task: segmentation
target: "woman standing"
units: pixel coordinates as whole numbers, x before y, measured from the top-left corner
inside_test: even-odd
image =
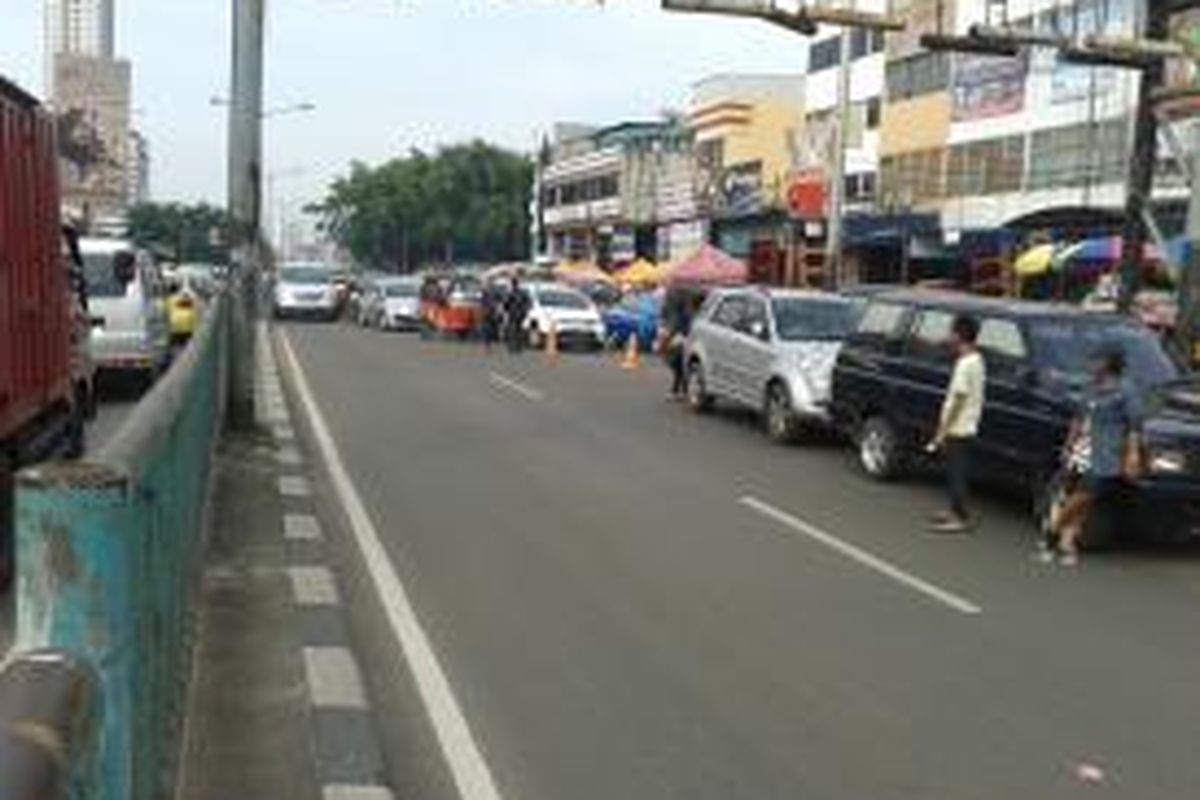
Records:
[[[1125,377],[1125,356],[1119,346],[1099,349],[1091,361],[1091,382],[1084,394],[1078,415],[1072,423],[1064,448],[1064,459],[1071,488],[1059,509],[1051,515],[1050,537],[1041,558],[1049,563],[1057,556],[1062,565],[1073,566],[1078,562],[1080,537],[1097,502],[1120,490],[1123,481],[1136,478],[1140,468],[1140,435],[1141,406],[1134,387]]]

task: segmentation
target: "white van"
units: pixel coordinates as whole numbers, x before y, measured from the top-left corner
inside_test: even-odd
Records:
[[[92,353],[99,372],[133,372],[151,380],[168,364],[170,353],[169,330],[165,303],[166,287],[159,270],[150,255],[127,241],[118,239],[80,239],[80,252],[83,260],[90,314],[92,321]]]

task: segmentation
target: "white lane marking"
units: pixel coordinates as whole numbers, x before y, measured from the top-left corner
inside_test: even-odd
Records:
[[[285,446],[278,449],[275,454],[276,460],[280,465],[289,466],[297,466],[303,463],[303,459],[301,453],[295,446]]]
[[[402,649],[460,796],[464,800],[502,800],[492,775],[411,601],[373,522],[349,475],[336,444],[313,395],[286,333],[279,339],[284,360],[325,461],[334,487],[345,510],[361,555],[384,609],[393,634]]]
[[[491,382],[495,385],[512,391],[532,401],[540,401],[544,399],[544,394],[539,390],[495,372],[489,372]]]
[[[280,476],[278,479],[278,490],[281,495],[289,497],[306,497],[311,495],[311,486],[306,478],[299,476]]]
[[[394,796],[390,789],[380,786],[370,786],[331,784],[322,788],[322,800],[393,800]]]
[[[982,613],[981,607],[957,594],[941,588],[906,571],[886,560],[820,529],[788,513],[752,496],[742,496],[739,503],[785,526],[798,533],[827,547],[860,564],[963,614],[974,615]]]
[[[311,704],[318,708],[367,709],[368,703],[357,663],[351,651],[345,647],[303,647],[303,658]]]
[[[299,606],[325,606],[336,605],[340,602],[336,583],[332,573],[327,567],[313,566],[294,566],[287,569],[292,587],[293,601]]]
[[[314,516],[303,514],[286,514],[284,518],[284,534],[286,539],[295,540],[315,540],[320,539],[322,534],[319,522]]]

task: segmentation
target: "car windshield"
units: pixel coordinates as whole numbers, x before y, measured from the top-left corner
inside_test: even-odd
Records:
[[[281,283],[305,285],[328,285],[332,282],[333,276],[328,270],[318,266],[285,266],[280,269],[280,275],[279,279]]]
[[[537,292],[537,296],[541,305],[547,307],[574,310],[587,310],[590,305],[589,300],[584,296],[570,291],[553,289],[544,289]]]
[[[1144,386],[1153,386],[1176,378],[1180,373],[1179,369],[1153,333],[1136,325],[1113,321],[1109,318],[1091,319],[1064,319],[1035,321],[1030,327],[1031,341],[1041,360],[1055,377],[1079,384],[1086,379],[1089,360],[1098,349],[1105,346],[1119,346],[1125,354],[1127,372],[1134,381]]]
[[[854,305],[840,300],[803,298],[776,298],[771,301],[775,320],[776,332],[780,339],[787,341],[820,340],[836,340],[845,338],[854,327],[857,317]]]
[[[82,255],[88,295],[90,297],[118,297],[125,295],[125,287],[115,276],[113,267],[114,253],[91,253]]]
[[[416,298],[420,289],[417,285],[410,283],[396,283],[385,286],[385,293],[387,297],[394,298]]]

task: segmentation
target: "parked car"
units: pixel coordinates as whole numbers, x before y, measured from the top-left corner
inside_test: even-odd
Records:
[[[369,286],[363,295],[360,317],[362,324],[382,330],[419,330],[421,326],[420,295],[420,281],[414,278],[393,278],[381,279]]]
[[[594,303],[587,295],[566,285],[554,283],[531,283],[524,286],[530,297],[530,307],[523,324],[533,347],[538,348],[545,346],[551,327],[555,328],[560,346],[598,349],[604,345],[605,327],[599,311]]]
[[[657,336],[658,324],[662,308],[662,296],[657,293],[646,292],[629,294],[603,312],[606,340],[609,344],[624,347],[631,335],[636,335],[640,349],[647,350],[652,348]]]
[[[450,272],[429,273],[424,277],[418,290],[420,311],[422,320],[421,329],[423,335],[452,335],[465,340],[477,330],[482,316],[482,281],[475,274],[458,274]]]
[[[167,303],[167,286],[158,267],[149,254],[126,240],[89,238],[79,241],[93,326],[91,347],[99,373],[134,373],[148,384],[168,365],[170,357],[170,334]]]
[[[278,269],[273,292],[273,312],[276,319],[303,318],[330,321],[337,319],[340,307],[339,290],[335,284],[333,271],[319,263],[293,262],[282,264]]]
[[[831,422],[828,406],[832,369],[843,339],[852,329],[856,319],[856,305],[844,297],[820,292],[754,287],[715,290],[707,299],[693,323],[686,349],[689,403],[697,412],[709,409],[717,399],[762,412],[768,435],[776,441],[792,441],[805,427],[826,426]]]
[[[969,312],[981,322],[978,343],[987,363],[987,390],[980,432],[975,442],[975,463],[982,477],[1018,483],[1030,493],[1042,525],[1053,503],[1059,452],[1086,379],[1088,358],[1101,346],[1120,346],[1127,358],[1127,376],[1144,395],[1149,412],[1143,423],[1148,469],[1111,513],[1095,514],[1085,538],[1093,547],[1104,543],[1120,530],[1136,528],[1159,538],[1191,537],[1200,532],[1200,387],[1185,375],[1152,332],[1129,318],[1057,304],[988,299],[944,292],[901,291],[874,296],[838,357],[833,379],[833,412],[840,426],[854,437],[862,470],[874,478],[890,479],[903,473],[935,430],[953,359],[946,342],[954,315]]]

